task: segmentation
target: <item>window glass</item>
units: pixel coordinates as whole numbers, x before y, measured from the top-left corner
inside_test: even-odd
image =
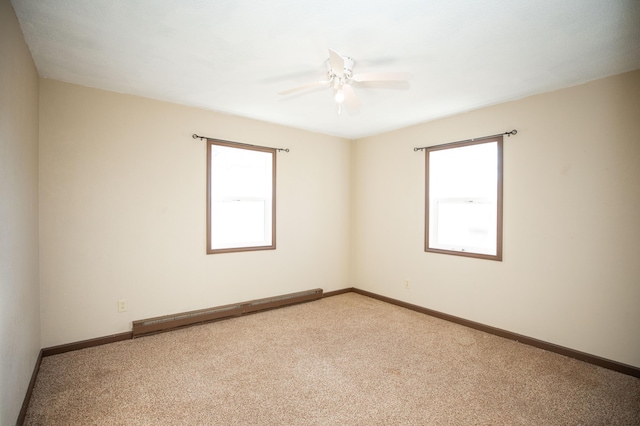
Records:
[[[427,192],[426,237],[425,250],[430,251],[501,260],[502,214],[502,137],[487,140],[458,143],[426,148]]]
[[[247,146],[220,141],[208,140],[208,172],[207,249],[208,253],[271,249],[275,248],[275,149]]]

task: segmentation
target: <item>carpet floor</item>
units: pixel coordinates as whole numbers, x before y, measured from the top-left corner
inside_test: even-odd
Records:
[[[640,425],[640,379],[461,326],[353,293],[349,293],[303,304],[136,339],[76,351],[43,358],[24,424],[34,425]]]

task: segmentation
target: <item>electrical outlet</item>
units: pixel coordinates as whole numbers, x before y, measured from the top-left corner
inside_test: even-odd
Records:
[[[118,311],[119,313],[126,312],[127,310],[127,300],[125,299],[122,299],[118,300]]]
[[[410,287],[410,282],[409,280],[405,280],[405,289],[409,289]]]

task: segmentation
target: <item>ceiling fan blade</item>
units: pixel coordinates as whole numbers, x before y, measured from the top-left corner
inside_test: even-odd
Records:
[[[344,101],[346,105],[350,110],[354,111],[360,109],[360,102],[352,86],[347,84],[345,84],[342,88],[344,95]]]
[[[411,73],[395,72],[373,72],[371,73],[360,73],[356,74],[351,78],[357,82],[364,82],[387,81],[405,81],[411,79]]]
[[[316,87],[325,85],[331,81],[318,81],[311,83],[307,84],[290,89],[277,93],[280,95],[288,95],[296,92],[310,89]]]
[[[333,50],[329,49],[329,55],[330,53],[329,62],[334,73],[340,78],[344,78],[344,60],[342,56]]]

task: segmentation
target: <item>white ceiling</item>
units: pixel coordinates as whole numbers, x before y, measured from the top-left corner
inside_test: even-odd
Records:
[[[364,137],[488,105],[553,90],[640,68],[640,0],[629,0],[305,0],[11,0],[41,77],[218,111],[352,139]],[[328,47],[355,60],[354,72],[409,72],[414,76],[407,87],[355,87],[362,106],[358,114],[338,113],[331,88],[320,88],[282,98],[277,92],[325,78]]]

